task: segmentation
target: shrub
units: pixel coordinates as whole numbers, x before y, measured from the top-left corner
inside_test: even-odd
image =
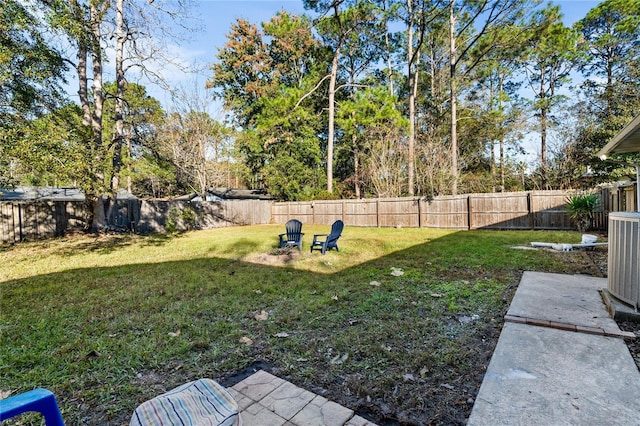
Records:
[[[568,212],[570,217],[576,224],[578,231],[583,232],[583,233],[589,230],[592,225],[593,214],[599,207],[599,199],[597,194],[586,194],[582,195],[575,195],[568,198],[566,203]]]

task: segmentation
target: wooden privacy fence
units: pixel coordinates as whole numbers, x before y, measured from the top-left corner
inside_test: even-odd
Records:
[[[529,192],[495,193],[491,194],[468,194],[456,196],[441,196],[431,199],[416,197],[342,200],[299,202],[277,202],[273,204],[272,211],[273,223],[283,223],[292,218],[296,218],[305,223],[327,225],[340,218],[349,226],[379,227],[420,227],[462,229],[551,229],[566,230],[575,229],[566,211],[566,198],[576,192],[556,191],[533,191]],[[593,224],[598,229],[603,229],[606,225],[606,210],[597,213]]]
[[[269,201],[255,200],[237,200],[217,202],[147,201],[135,200],[118,200],[112,207],[108,222],[111,228],[121,231],[125,230],[143,233],[165,231],[169,222],[175,230],[202,229],[231,226],[269,223],[271,218],[271,205]],[[40,201],[0,202],[0,242],[5,243],[28,241],[62,236],[69,231],[85,229],[91,213],[90,207],[83,201]]]
[[[283,224],[291,218],[297,218],[304,223],[329,225],[338,218],[350,226],[375,227],[422,227],[460,229],[575,229],[565,209],[566,198],[576,192],[558,191],[532,191],[488,194],[468,194],[456,196],[441,196],[430,199],[418,197],[337,200],[301,202],[275,202],[260,200],[231,200],[218,202],[118,200],[110,211],[109,224],[119,230],[128,230],[144,233],[166,231],[169,227],[176,230],[201,229],[243,225],[275,223]],[[0,205],[0,242],[12,242],[47,238],[64,235],[69,230],[85,228],[91,213],[85,202],[74,201],[2,201]],[[626,192],[604,189],[599,192],[602,210],[595,214],[594,229],[606,230],[608,211],[617,211],[621,205],[630,206],[633,201],[624,201]]]

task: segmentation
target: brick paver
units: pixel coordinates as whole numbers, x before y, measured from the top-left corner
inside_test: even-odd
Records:
[[[359,416],[355,415],[354,411],[299,387],[264,371],[260,370],[232,387],[229,391],[238,403],[243,426],[376,426],[375,424]]]

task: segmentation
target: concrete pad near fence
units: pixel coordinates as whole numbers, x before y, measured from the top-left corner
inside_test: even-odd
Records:
[[[618,328],[616,323],[610,316],[602,299],[599,292],[607,286],[607,279],[581,275],[568,275],[525,271],[507,313],[508,316],[519,317],[579,326],[605,328]]]
[[[606,284],[606,280],[580,276],[526,272],[514,297],[496,348],[486,373],[468,422],[469,426],[532,425],[605,425],[615,424],[640,425],[640,374],[622,337],[629,338],[608,315],[598,290]]]

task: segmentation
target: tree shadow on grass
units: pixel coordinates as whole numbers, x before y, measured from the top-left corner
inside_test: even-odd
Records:
[[[59,397],[67,423],[120,424],[127,422],[138,403],[181,384],[200,377],[210,377],[225,382],[256,363],[270,366],[272,373],[359,412],[379,424],[462,424],[468,416],[499,335],[503,317],[523,269],[538,267],[550,272],[572,272],[553,252],[504,252],[519,239],[514,233],[477,232],[454,233],[327,274],[215,257],[157,263],[79,269],[2,283],[1,310],[6,338],[0,353],[8,368],[3,368],[4,387],[20,390],[46,385]],[[256,244],[251,239],[241,238],[226,251],[234,253],[249,253]],[[350,247],[346,237],[344,248],[337,256],[348,256],[363,247]],[[94,250],[117,250],[119,242],[94,246]],[[162,246],[168,239],[149,240]],[[391,266],[403,272],[392,276]],[[140,378],[156,378],[152,384]],[[83,250],[75,246],[69,254]]]

